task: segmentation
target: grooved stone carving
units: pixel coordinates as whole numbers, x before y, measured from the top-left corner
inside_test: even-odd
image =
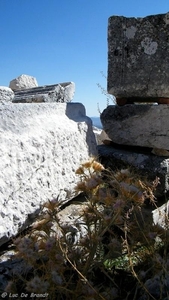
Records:
[[[16,103],[22,103],[41,102],[59,102],[61,103],[66,102],[70,102],[73,98],[75,91],[75,86],[74,82],[66,82],[52,85],[48,85],[26,89],[15,91],[15,96],[13,102]]]

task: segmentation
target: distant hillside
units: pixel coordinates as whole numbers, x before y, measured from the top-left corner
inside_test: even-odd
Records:
[[[90,117],[93,123],[93,126],[98,127],[96,128],[102,129],[103,127],[99,117]]]

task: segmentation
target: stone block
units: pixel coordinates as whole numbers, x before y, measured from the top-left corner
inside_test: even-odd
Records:
[[[12,102],[14,98],[14,93],[11,88],[4,86],[0,86],[0,103],[5,102]]]
[[[37,87],[38,85],[36,78],[28,75],[23,74],[18,77],[10,81],[9,87],[13,90],[20,90],[30,88]]]
[[[37,103],[44,102],[57,102],[61,103],[66,102],[70,102],[73,98],[75,91],[75,83],[73,82],[66,82],[52,85],[48,85],[37,87],[15,91],[15,96],[13,102],[16,103],[24,103],[39,102]]]
[[[108,93],[112,94],[118,98],[144,98],[149,99],[158,97],[167,98],[169,97],[169,67],[168,69],[169,61],[169,13],[165,14],[153,15],[142,18],[127,18],[123,16],[113,16],[109,18],[108,25]]]
[[[169,150],[169,107],[167,104],[161,105],[136,105],[132,104],[123,106],[111,105],[106,108],[102,113],[100,117],[103,125],[103,128],[111,140],[115,143],[125,145],[130,145],[161,149]]]
[[[129,167],[133,169],[145,178],[147,178],[151,181],[154,181],[157,176],[160,180],[160,184],[157,187],[155,194],[158,197],[164,196],[169,190],[169,158],[167,158],[156,156],[147,151],[145,153],[144,149],[140,150],[137,152],[131,149],[131,151],[123,149],[117,146],[117,147],[110,146],[104,145],[100,145],[97,147],[101,163],[107,168],[114,170],[119,169],[123,169]],[[157,222],[157,216],[156,219]]]
[[[0,174],[0,196],[1,200],[0,207],[0,245],[25,228],[33,221],[40,209],[41,205],[49,200],[56,199],[61,203],[65,203],[75,196],[74,189],[80,178],[74,173],[81,163],[89,159],[90,156],[97,155],[96,142],[92,127],[92,120],[86,116],[84,105],[77,103],[39,103],[14,104],[12,103],[7,105],[0,105]]]

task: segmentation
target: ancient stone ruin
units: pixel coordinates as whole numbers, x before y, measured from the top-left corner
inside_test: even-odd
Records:
[[[161,183],[158,187],[157,194],[163,196],[169,189],[169,123],[168,119],[169,111],[169,83],[169,71],[168,67],[169,63],[169,13],[141,18],[128,18],[120,16],[113,16],[109,18],[108,29],[108,83],[107,81],[108,92],[116,97],[117,105],[108,106],[101,114],[101,119],[104,129],[111,141],[104,141],[106,145],[102,145],[98,147],[100,155],[106,164],[110,166],[110,158],[113,158],[113,166],[120,162],[135,167],[144,174],[148,174],[150,178],[159,177]]]
[[[78,180],[75,173],[81,162],[88,160],[90,156],[99,154],[100,160],[105,167],[114,168],[132,167],[153,180],[156,176],[160,178],[160,184],[157,189],[156,196],[164,196],[169,190],[169,123],[168,118],[169,108],[168,104],[169,100],[169,72],[168,68],[169,58],[169,13],[145,18],[129,18],[113,16],[109,19],[108,36],[108,92],[116,97],[117,105],[108,106],[101,114],[101,119],[104,131],[98,140],[99,145],[97,148],[91,120],[86,116],[85,107],[80,103],[71,103],[75,89],[74,82],[69,82],[39,87],[36,80],[30,76],[22,75],[11,81],[9,87],[0,87],[0,157],[1,161],[0,168],[1,178],[0,193],[2,201],[0,208],[0,246],[31,224],[39,212],[41,205],[49,200],[56,199],[62,204],[75,197],[74,188]],[[9,282],[8,274],[19,265],[17,261],[13,267],[9,261],[1,264],[0,285],[1,289]],[[169,210],[168,203],[162,205],[161,207],[150,212],[153,216],[154,223],[164,226],[165,220],[160,217]],[[68,209],[70,216],[69,221],[74,222],[73,211]],[[104,144],[100,144],[102,139]]]
[[[75,196],[74,189],[79,178],[75,173],[80,164],[90,158],[90,156],[97,154],[96,145],[96,140],[93,132],[91,119],[86,116],[85,107],[80,103],[71,103],[75,90],[75,84],[71,82],[48,86],[39,87],[35,86],[30,88],[30,83],[27,89],[13,89],[6,87],[0,87],[0,162],[0,172],[1,176],[0,183],[0,193],[1,197],[0,214],[0,245],[6,242],[12,237],[29,225],[39,212],[41,205],[49,200],[56,199],[61,203],[65,203]],[[16,81],[20,88],[23,81],[23,76],[20,76]],[[29,81],[30,75],[26,81],[26,75],[24,75],[24,84]]]

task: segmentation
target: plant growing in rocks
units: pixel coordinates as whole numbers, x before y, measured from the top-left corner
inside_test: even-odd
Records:
[[[153,223],[151,215],[146,209],[146,205],[157,207],[154,191],[158,183],[158,179],[151,183],[136,174],[128,169],[113,171],[106,169],[97,160],[93,159],[81,165],[76,172],[80,178],[76,191],[85,193],[86,201],[73,225],[63,223],[59,216],[60,206],[57,200],[50,201],[44,205],[41,215],[27,236],[21,237],[15,240],[16,250],[16,256],[27,262],[28,270],[14,276],[6,288],[6,292],[34,294],[38,294],[39,299],[50,299],[77,299],[81,300],[105,299],[110,300],[119,299],[163,299],[167,296],[169,259],[167,251],[168,228],[163,229]],[[152,295],[157,282],[160,289],[157,298]]]
[[[106,106],[110,106],[109,105],[111,101],[113,104],[116,104],[116,100],[115,96],[108,94],[107,90],[99,83],[97,83],[98,88],[100,89],[102,94],[106,96]],[[101,114],[101,110],[98,102],[97,104],[97,109],[99,113],[100,114]],[[102,76],[103,77],[106,79],[107,82],[107,77],[105,75],[103,71],[100,72]]]

